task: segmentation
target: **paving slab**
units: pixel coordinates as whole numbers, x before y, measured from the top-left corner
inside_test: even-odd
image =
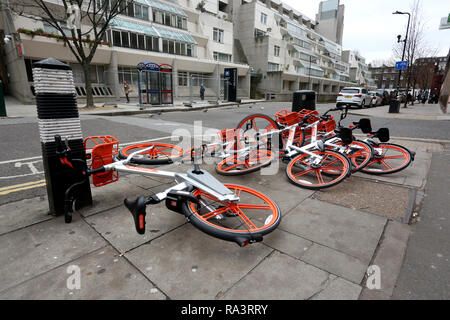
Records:
[[[305,239],[295,235],[279,229],[277,229],[265,236],[264,235],[263,243],[283,253],[291,256],[298,259],[306,252],[313,243]]]
[[[369,263],[376,248],[386,223],[386,218],[336,205],[313,199],[306,199],[282,220],[279,228],[309,240],[336,250],[358,259],[364,263]]]
[[[0,235],[9,232],[26,227],[33,224],[54,218],[49,213],[49,205],[46,197],[34,197],[36,198],[26,199],[6,204],[0,206]]]
[[[124,256],[142,272],[171,299],[214,299],[221,296],[235,283],[245,275],[274,250],[260,243],[250,245],[242,248],[233,243],[220,240],[209,236],[196,229],[192,225],[188,224],[131,251]]]
[[[410,189],[403,187],[360,178],[352,176],[336,186],[316,193],[313,198],[348,207],[355,210],[359,210],[377,214],[388,218],[400,221],[409,220],[405,218],[410,215],[409,209],[412,195],[414,194]]]
[[[146,231],[145,235],[140,235],[136,232],[133,218],[129,211],[123,206],[106,211],[86,218],[86,222],[92,226],[97,231],[120,252],[126,252],[180,226],[187,222],[184,216],[168,210],[163,203],[147,207],[146,224]]]
[[[404,259],[408,243],[409,236],[411,232],[411,227],[407,225],[394,221],[389,221],[378,250],[372,264],[380,267],[381,275],[381,289],[371,289],[365,288],[360,298],[366,300],[381,299],[392,296],[396,284]]]
[[[111,247],[107,246],[36,277],[1,293],[0,299],[5,300],[15,299],[26,300],[45,300],[49,299],[54,300],[95,300],[128,299],[151,300],[161,300],[166,299],[165,295],[162,293],[123,257],[119,257],[118,253]],[[74,266],[78,267],[80,272],[80,289],[68,289],[67,284],[68,278],[74,274],[73,270],[68,268]]]
[[[123,200],[128,197],[133,198],[148,193],[146,190],[131,182],[130,182],[128,178],[119,178],[118,182],[113,183],[100,187],[91,187],[93,203],[93,206],[82,208],[76,212],[80,214],[84,217],[88,217],[95,214],[121,206],[123,206]],[[160,183],[158,182],[154,181],[155,186]]]
[[[75,218],[71,224],[66,224],[63,217],[59,217],[41,223],[0,236],[0,273],[2,276],[0,279],[0,290],[5,290],[38,275],[50,270],[105,246],[106,242],[87,224],[83,221]]]
[[[405,169],[399,172],[386,175],[372,175],[361,173],[356,173],[355,176],[361,177],[369,179],[387,182],[415,188],[423,188],[426,182],[427,175],[431,165],[432,152],[439,152],[443,150],[442,145],[434,143],[428,143],[412,141],[398,140],[392,140],[390,143],[398,144],[403,146],[416,153],[415,160]]]
[[[364,276],[367,269],[367,264],[353,257],[324,246],[314,243],[305,253],[300,259],[303,261],[308,263],[328,272],[346,279],[356,284],[360,284]]]
[[[310,298],[323,289],[336,277],[328,273],[313,266],[278,252],[274,252],[235,285],[224,295],[224,299],[238,300],[242,299],[251,300],[266,300],[270,299],[291,300],[302,300]]]
[[[312,300],[357,300],[361,292],[362,287],[339,277],[333,280],[332,280],[330,284],[322,291],[313,297]]]

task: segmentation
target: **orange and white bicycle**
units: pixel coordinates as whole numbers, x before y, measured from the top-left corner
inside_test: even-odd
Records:
[[[263,236],[273,231],[279,224],[281,220],[281,214],[277,204],[265,195],[249,187],[231,184],[223,184],[206,171],[201,169],[197,161],[198,156],[194,162],[194,168],[185,173],[180,173],[145,167],[134,162],[143,159],[138,156],[161,147],[162,144],[148,145],[129,154],[122,160],[118,159],[119,151],[119,141],[111,136],[98,136],[85,138],[84,143],[88,159],[72,159],[70,155],[70,148],[57,135],[56,140],[62,165],[69,165],[83,174],[84,180],[68,188],[65,194],[65,221],[70,224],[72,217],[72,209],[73,203],[77,196],[77,187],[85,183],[91,175],[93,185],[99,187],[118,181],[118,173],[121,172],[169,178],[173,179],[175,184],[166,190],[148,197],[142,195],[136,199],[125,199],[124,204],[131,213],[133,217],[136,230],[140,235],[145,233],[146,206],[164,202],[169,210],[182,214],[198,229],[214,237],[224,240],[234,242],[242,246],[262,240]],[[165,154],[165,150],[157,149]]]

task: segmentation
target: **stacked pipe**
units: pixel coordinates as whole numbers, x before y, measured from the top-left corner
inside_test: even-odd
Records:
[[[60,135],[63,141],[67,141],[71,151],[71,158],[76,159],[86,159],[78,110],[72,70],[70,66],[52,58],[33,63],[33,77],[39,123],[39,129],[45,175],[50,213],[54,215],[64,214],[64,201],[65,191],[72,185],[84,179],[80,170],[75,170],[69,166],[62,164],[59,157],[55,140],[55,135]],[[92,204],[92,199],[89,181],[85,180],[84,184],[77,189],[75,209]]]

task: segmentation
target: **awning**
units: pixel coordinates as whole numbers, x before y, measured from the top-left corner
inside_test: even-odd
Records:
[[[176,7],[165,4],[157,1],[151,0],[141,0],[139,1],[144,1],[149,5],[154,8],[164,11],[168,12],[185,17],[188,17],[185,12],[180,9]]]
[[[292,43],[292,47],[297,51],[301,53],[305,53],[304,54],[312,56],[318,58],[316,57],[318,56],[313,53],[309,51],[308,50],[296,45],[293,45]]]
[[[323,72],[325,71],[317,65],[311,64],[311,66],[309,66],[309,63],[306,68],[311,68],[311,69]]]
[[[165,29],[163,28],[153,27],[160,36],[161,38],[166,39],[179,41],[188,43],[193,44],[197,44],[197,43],[194,38],[190,35],[189,34],[171,30]]]
[[[132,31],[140,33],[144,33],[144,34],[157,37],[159,36],[154,27],[146,25],[128,21],[118,18],[112,18],[110,22],[110,26],[116,29],[120,29],[128,31]]]

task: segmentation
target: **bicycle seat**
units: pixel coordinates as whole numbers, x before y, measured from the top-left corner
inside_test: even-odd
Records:
[[[363,118],[359,120],[359,122],[355,125],[358,125],[360,129],[361,129],[363,133],[367,134],[372,132],[371,122],[370,119],[366,118]]]
[[[144,196],[140,196],[135,200],[126,199],[124,200],[124,204],[128,210],[129,210],[133,217],[135,225],[136,230],[138,234],[145,234],[145,227],[146,221],[145,223],[146,209],[146,201]]]

